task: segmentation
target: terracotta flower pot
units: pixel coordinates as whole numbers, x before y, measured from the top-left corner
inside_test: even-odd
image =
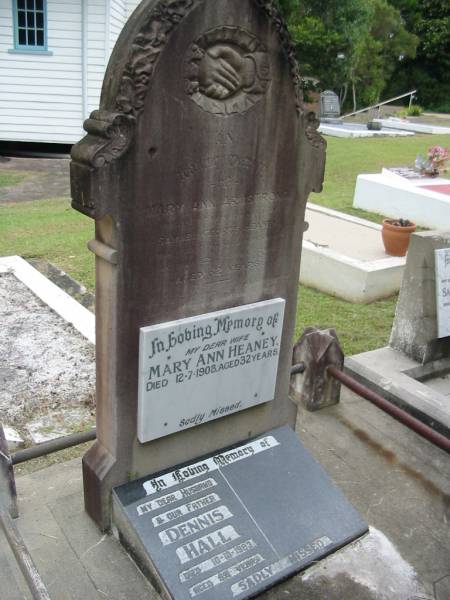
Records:
[[[406,255],[408,248],[411,234],[416,230],[416,226],[413,222],[406,226],[404,225],[400,225],[398,220],[392,219],[385,219],[383,222],[382,233],[382,237],[386,252],[388,254],[392,256],[399,256],[401,257]]]

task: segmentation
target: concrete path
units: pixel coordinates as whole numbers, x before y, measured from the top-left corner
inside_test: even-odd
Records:
[[[346,392],[340,405],[315,413],[300,412],[297,427],[298,435],[369,523],[372,529],[368,536],[328,558],[305,572],[279,585],[261,596],[261,600],[348,600],[448,600],[450,596],[450,459],[447,455],[364,401]],[[54,600],[159,600],[160,596],[142,576],[115,538],[101,535],[83,510],[80,460],[74,460],[17,479],[21,514],[18,525]],[[22,600],[30,597],[5,541],[0,535],[0,585],[2,600]]]
[[[19,158],[14,157],[5,159],[0,156],[0,173],[5,172],[11,172],[25,175],[25,177],[19,184],[5,187],[0,187],[0,203],[14,203],[26,201],[70,197],[69,159]]]

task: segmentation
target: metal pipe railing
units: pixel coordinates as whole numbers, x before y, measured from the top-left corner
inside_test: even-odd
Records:
[[[347,374],[330,365],[327,369],[327,373],[339,381],[345,386],[357,394],[366,399],[391,416],[443,450],[450,453],[450,439],[441,434],[373,391],[360,383]]]
[[[96,427],[88,431],[76,433],[68,436],[66,436],[18,451],[11,455],[11,461],[13,465],[19,464],[33,459],[38,458],[72,447],[91,441],[96,440]]]
[[[357,115],[368,111],[377,108],[379,109],[380,107],[390,103],[408,96],[411,96],[410,104],[411,106],[412,99],[417,92],[417,90],[412,90],[412,91],[376,104],[353,112],[342,116],[342,118],[345,118]]]
[[[34,600],[51,600],[47,590],[28,551],[21,535],[11,516],[0,505],[0,526],[4,533],[28,586]]]

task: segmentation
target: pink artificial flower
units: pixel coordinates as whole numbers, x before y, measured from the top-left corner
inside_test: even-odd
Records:
[[[439,146],[433,146],[429,148],[428,153],[428,158],[431,160],[438,162],[444,161],[448,160],[449,156],[449,153],[448,148],[446,148]]]

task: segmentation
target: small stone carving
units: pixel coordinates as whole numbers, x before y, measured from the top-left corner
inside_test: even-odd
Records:
[[[235,27],[223,26],[207,32],[192,45],[187,64],[188,93],[199,106],[209,112],[224,115],[246,111],[261,99],[265,93],[270,81],[270,67],[267,51],[264,45],[259,42],[255,36],[243,29]]]

